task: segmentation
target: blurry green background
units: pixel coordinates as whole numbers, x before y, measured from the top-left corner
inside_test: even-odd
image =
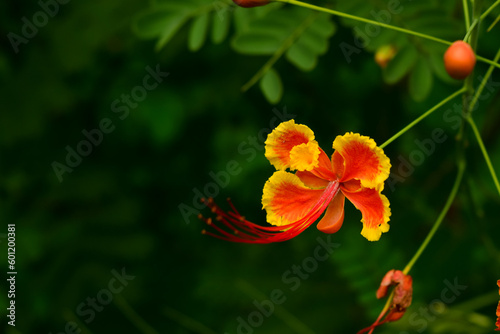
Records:
[[[166,46],[156,53],[154,40],[140,40],[130,29],[137,14],[151,7],[143,1],[72,1],[59,7],[59,12],[15,53],[6,35],[10,32],[21,34],[22,17],[30,18],[41,9],[37,3],[0,2],[0,28],[3,37],[0,52],[0,204],[2,268],[7,273],[7,224],[16,223],[16,327],[7,325],[7,283],[0,286],[1,331],[8,334],[72,332],[72,321],[82,333],[319,333],[352,333],[374,322],[385,301],[376,301],[375,292],[386,271],[404,267],[425,237],[441,209],[455,177],[455,130],[443,121],[443,112],[453,104],[448,104],[385,149],[396,173],[401,156],[405,160],[417,147],[414,140],[425,140],[439,126],[449,138],[401,183],[384,191],[392,205],[391,230],[374,244],[360,236],[361,214],[347,202],[344,227],[330,239],[340,246],[292,291],[282,276],[314,253],[318,237],[327,238],[313,227],[291,241],[268,245],[232,244],[200,234],[205,225],[193,215],[186,220],[178,205],[193,206],[196,189],[202,191],[212,179],[209,174],[224,171],[229,160],[237,161],[241,169],[215,197],[222,207],[229,195],[242,214],[255,223],[266,222],[260,203],[263,184],[274,171],[260,150],[250,156],[237,148],[251,136],[267,132],[275,109],[293,116],[296,122],[309,125],[323,149],[330,155],[333,138],[350,130],[372,137],[379,145],[441,99],[458,89],[460,84],[436,80],[426,100],[415,103],[409,95],[406,78],[393,85],[385,84],[372,53],[363,51],[347,63],[339,48],[341,42],[353,43],[352,30],[336,18],[337,30],[314,70],[302,72],[283,59],[276,64],[285,88],[283,98],[275,105],[269,104],[256,85],[244,94],[239,89],[270,57],[241,55],[232,51],[230,41],[218,44],[208,42],[197,53],[187,50],[189,28],[184,25]],[[472,138],[468,152],[468,170],[461,191],[437,235],[411,272],[414,280],[414,302],[404,319],[375,331],[382,333],[491,333],[494,323],[500,268],[498,210],[500,201],[476,144]],[[500,101],[497,84],[488,98],[481,102],[475,115],[495,167],[500,165]],[[85,138],[81,131],[95,129],[107,117],[115,127],[71,173],[64,173],[60,183],[53,169],[54,160],[65,165],[67,145],[74,149]],[[122,120],[112,109],[112,103],[142,84],[147,66],[171,73]],[[269,300],[274,289],[281,289],[286,299],[260,326],[238,330],[238,317],[245,319],[257,310],[254,301]],[[492,59],[498,47],[498,27],[481,37],[478,53]],[[466,286],[451,304],[439,303],[446,281]],[[106,292],[115,272],[122,272],[134,276],[118,294]],[[109,298],[99,311],[81,315],[93,298]],[[449,15],[460,18],[460,0]],[[478,62],[477,73],[482,74],[488,67]],[[498,70],[493,75],[494,82],[500,81]],[[462,31],[456,31],[456,40],[463,37]],[[424,312],[431,306],[437,314]]]

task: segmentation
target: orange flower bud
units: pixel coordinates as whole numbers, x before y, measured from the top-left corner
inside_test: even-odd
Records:
[[[385,45],[378,48],[375,54],[375,61],[381,68],[385,68],[389,62],[393,59],[397,52],[397,50],[395,46],[391,45]]]
[[[411,305],[412,299],[412,277],[409,275],[405,275],[402,271],[393,269],[386,273],[376,293],[378,299],[385,297],[388,293],[389,287],[394,287],[394,294],[391,301],[389,309],[384,308],[384,309],[374,323],[370,326],[359,331],[358,334],[361,334],[367,332],[372,333],[375,328],[387,322],[391,322],[399,320],[404,314],[407,308]]]

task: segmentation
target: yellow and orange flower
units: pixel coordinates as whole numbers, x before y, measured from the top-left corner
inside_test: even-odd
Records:
[[[344,206],[345,198],[352,202],[357,209],[361,211],[363,227],[361,233],[367,240],[374,241],[379,240],[381,234],[389,230],[389,218],[391,214],[388,199],[381,193],[384,187],[384,181],[388,178],[391,165],[389,159],[371,138],[353,133],[337,136],[333,143],[334,152],[330,159],[319,146],[311,129],[304,125],[297,124],[292,120],[279,124],[268,137],[265,143],[265,156],[277,170],[264,185],[262,204],[267,213],[267,222],[274,226],[264,227],[246,221],[232,206],[233,212],[225,213],[211,200],[205,201],[216,215],[216,221],[222,222],[232,233],[214,224],[212,220],[199,216],[220,233],[203,232],[227,240],[240,242],[267,243],[288,240],[299,234],[315,222],[324,213],[317,226],[320,231],[327,233],[335,233],[341,228],[344,218]],[[296,173],[287,172],[287,168]]]

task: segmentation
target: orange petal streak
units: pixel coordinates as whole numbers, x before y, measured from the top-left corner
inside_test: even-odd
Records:
[[[295,124],[294,120],[290,120],[282,123],[269,134],[265,144],[265,156],[276,169],[283,170],[290,168],[290,151],[296,146],[314,141],[314,133],[309,127],[299,124]]]
[[[341,183],[347,181],[354,179],[358,179],[364,187],[383,189],[383,182],[389,177],[390,161],[383,151],[376,144],[374,140],[366,136],[362,136],[358,134],[351,133],[347,133],[343,136],[337,136],[332,146],[336,150],[332,158],[333,168],[339,174]]]
[[[388,199],[378,191],[374,189],[360,187],[357,191],[352,189],[348,189],[343,185],[341,185],[342,192],[354,205],[357,209],[361,211],[362,215],[363,228],[361,234],[370,241],[376,241],[380,239],[381,234],[389,230],[389,224],[387,223],[391,214]]]
[[[332,168],[332,164],[328,155],[320,148],[319,147],[320,153],[318,160],[318,166],[312,170],[312,173],[320,178],[325,179],[323,180],[333,181],[338,179],[337,175],[335,173]]]
[[[320,200],[324,191],[323,189],[311,189],[305,186],[298,176],[294,174],[282,171],[276,171],[265,184],[262,199],[263,208],[267,211],[267,221],[271,224],[277,226],[286,225],[298,221],[305,217]]]
[[[294,174],[299,177],[302,182],[309,188],[316,189],[321,189],[326,188],[326,187],[329,183],[329,181],[323,179],[316,176],[310,172],[304,171],[298,171]]]
[[[318,230],[330,234],[335,233],[341,228],[344,218],[344,209],[345,197],[340,191],[332,200],[329,205],[325,214],[317,225]]]

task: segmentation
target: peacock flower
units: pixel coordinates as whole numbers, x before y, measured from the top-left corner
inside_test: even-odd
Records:
[[[353,133],[337,136],[333,143],[334,154],[330,157],[320,148],[310,128],[290,120],[282,123],[272,131],[265,143],[265,156],[277,170],[264,185],[262,200],[262,204],[267,214],[267,222],[273,226],[264,227],[250,222],[239,214],[231,203],[232,211],[226,213],[210,199],[204,201],[216,216],[215,221],[200,216],[208,225],[213,226],[218,233],[203,232],[230,241],[256,243],[266,243],[289,240],[299,234],[324,215],[316,226],[320,231],[331,234],[336,232],[341,228],[344,218],[344,205],[346,197],[361,213],[363,226],[361,234],[370,241],[380,240],[381,234],[389,230],[389,218],[391,214],[388,199],[381,193],[384,187],[384,181],[389,177],[390,162],[382,149],[378,147],[373,139]]]

